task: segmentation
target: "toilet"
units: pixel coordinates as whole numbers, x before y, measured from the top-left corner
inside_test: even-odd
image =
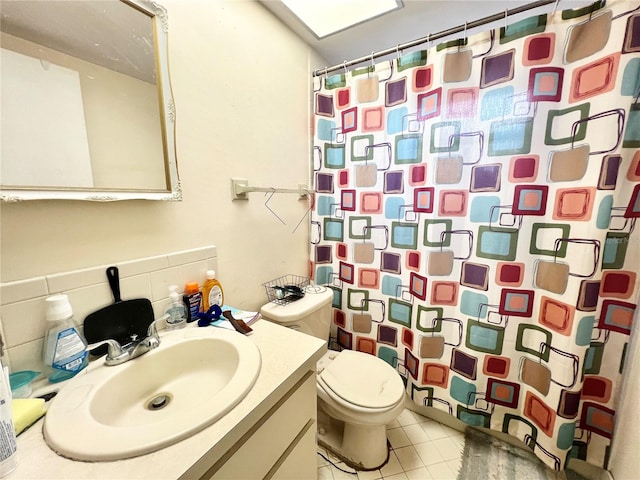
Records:
[[[361,470],[377,469],[388,461],[386,425],[394,421],[404,408],[404,384],[399,374],[386,362],[370,354],[349,350],[338,351],[328,350],[317,363],[318,429],[318,443],[328,449],[339,458],[352,467]],[[284,305],[269,302],[259,310],[263,318],[276,323],[322,339],[328,342],[332,315],[333,290],[319,286],[308,286],[303,298]]]

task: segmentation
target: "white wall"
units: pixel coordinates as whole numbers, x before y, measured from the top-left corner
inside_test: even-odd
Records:
[[[306,228],[290,233],[306,210],[306,203],[291,194],[276,196],[270,204],[287,223],[284,227],[264,206],[262,193],[251,194],[248,202],[231,202],[229,177],[245,177],[253,185],[293,187],[310,180],[310,64],[315,53],[258,3],[251,0],[160,0],[168,11],[170,72],[176,108],[177,153],[184,200],[177,203],[138,201],[99,203],[64,201],[37,201],[0,205],[0,283],[216,244],[218,255],[218,275],[224,285],[227,302],[246,308],[256,308],[266,300],[261,283],[287,273],[308,274],[308,233]]]

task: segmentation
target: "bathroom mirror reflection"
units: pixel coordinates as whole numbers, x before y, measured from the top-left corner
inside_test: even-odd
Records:
[[[76,199],[102,201],[135,199],[181,200],[181,194],[176,161],[174,131],[174,110],[167,63],[167,14],[162,6],[145,0],[97,0],[93,1],[59,0],[14,0],[2,2],[0,27],[1,95],[2,101],[1,116],[0,197],[4,202],[34,199]]]

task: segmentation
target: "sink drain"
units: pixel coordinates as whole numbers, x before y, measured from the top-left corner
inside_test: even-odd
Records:
[[[163,393],[157,395],[153,397],[147,402],[146,407],[147,409],[152,411],[161,410],[169,404],[172,399],[171,395],[167,393]]]

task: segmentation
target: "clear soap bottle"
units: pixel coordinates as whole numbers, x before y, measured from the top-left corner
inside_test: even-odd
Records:
[[[79,332],[73,320],[73,314],[71,306],[66,295],[55,295],[44,299],[47,305],[46,312],[46,319],[49,323],[49,327],[45,336],[43,358],[45,366],[48,371],[48,378],[50,382],[54,383],[69,379],[74,376],[87,366],[88,361],[87,342]]]
[[[206,280],[203,287],[203,291],[204,311],[206,312],[213,305],[217,305],[221,308],[224,304],[224,295],[221,283],[216,279],[214,270],[208,270],[206,273]]]
[[[187,315],[186,312],[186,308],[182,300],[180,295],[177,291],[177,286],[173,285],[169,287],[169,294],[170,302],[166,310],[166,325],[167,329],[172,330],[182,328],[186,326]]]

